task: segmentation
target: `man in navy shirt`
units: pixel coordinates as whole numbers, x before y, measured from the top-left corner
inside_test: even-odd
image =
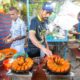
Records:
[[[29,33],[28,49],[28,53],[30,57],[34,57],[39,55],[40,52],[40,56],[43,57],[46,55],[48,56],[52,55],[52,52],[47,48],[47,46],[48,48],[47,43],[45,39],[45,36],[42,35],[42,32],[44,35],[47,30],[46,24],[48,23],[48,20],[47,20],[49,16],[50,16],[53,11],[52,3],[48,2],[44,3],[44,4],[39,14],[31,20],[30,28]]]

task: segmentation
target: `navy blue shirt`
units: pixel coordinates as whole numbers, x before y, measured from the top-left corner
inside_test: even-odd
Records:
[[[38,19],[38,17],[34,17],[31,21],[30,30],[32,30],[36,32],[36,35],[35,35],[38,41],[42,41],[41,35],[41,31],[44,30],[48,29],[46,27],[46,26],[48,22],[47,20],[43,22]],[[28,45],[31,49],[31,47],[35,47],[36,48],[35,44],[34,46],[33,44],[29,38]]]

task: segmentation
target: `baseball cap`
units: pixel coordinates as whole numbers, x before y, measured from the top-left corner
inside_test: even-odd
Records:
[[[53,12],[53,7],[51,2],[45,2],[43,5],[42,9],[47,11],[48,12]]]

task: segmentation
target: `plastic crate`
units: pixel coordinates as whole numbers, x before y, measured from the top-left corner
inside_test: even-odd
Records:
[[[46,38],[47,42],[68,42],[68,37],[66,36],[65,38],[61,39],[56,38],[51,35],[47,35]]]
[[[46,36],[47,43],[48,42],[68,42],[68,33],[69,32],[65,31],[65,37],[63,38],[59,38],[55,36],[53,36],[49,34]],[[58,35],[59,35],[59,34],[58,33]]]

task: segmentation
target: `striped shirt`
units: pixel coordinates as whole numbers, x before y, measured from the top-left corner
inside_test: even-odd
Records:
[[[5,42],[3,41],[3,37],[4,38],[10,34],[11,22],[11,17],[10,19],[9,15],[5,14],[0,14],[0,49],[2,49],[6,48],[10,46],[10,44],[5,44]]]

